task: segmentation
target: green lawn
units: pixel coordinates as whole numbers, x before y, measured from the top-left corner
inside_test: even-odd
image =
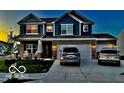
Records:
[[[29,73],[46,73],[48,70],[49,72],[49,70],[53,63],[53,61],[47,61],[45,62],[37,60],[38,61],[32,60],[28,61],[19,61],[17,62],[17,66],[21,66],[22,65],[26,67],[26,72]]]
[[[0,72],[8,72],[8,68],[5,64],[5,60],[1,59],[0,60]]]
[[[49,61],[45,62],[38,60],[32,60],[26,61],[22,60],[18,60],[17,62],[16,60],[17,66],[17,68],[22,65],[26,67],[26,73],[46,73],[48,70],[49,72],[49,70],[53,63],[53,61]],[[1,59],[0,60],[0,72],[8,72],[8,66],[5,65],[5,60]]]

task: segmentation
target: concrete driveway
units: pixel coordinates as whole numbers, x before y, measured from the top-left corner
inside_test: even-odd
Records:
[[[81,65],[79,66],[62,66],[58,63],[60,63],[59,60],[56,60],[51,68],[48,73],[47,72],[45,77],[44,77],[42,82],[47,83],[94,83],[92,82],[97,83],[109,83],[114,82],[112,83],[120,82],[124,82],[124,75],[121,75],[119,74],[124,72],[124,61],[121,61],[121,65],[120,67],[112,66],[101,66],[97,64],[97,60],[81,60]]]
[[[121,65],[120,67],[116,66],[109,66],[99,65],[97,64],[97,60],[82,60],[80,68],[82,73],[85,77],[88,82],[93,82],[98,83],[96,82],[103,83],[101,82],[106,83],[113,83],[120,82],[120,83],[124,82],[124,75],[120,75],[120,73],[124,73],[124,61],[121,61]]]
[[[68,82],[73,83],[75,82],[76,83],[80,82],[78,83],[82,82],[86,82],[84,75],[81,73],[80,68],[79,66],[62,66],[60,65],[60,61],[58,60],[56,60],[53,65],[49,71],[46,75],[46,77],[44,77],[43,82],[48,83],[70,83]]]

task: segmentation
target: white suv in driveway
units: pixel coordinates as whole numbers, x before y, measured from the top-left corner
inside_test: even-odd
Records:
[[[98,57],[98,64],[101,65],[103,63],[112,63],[117,65],[120,66],[120,55],[116,48],[104,48],[99,52]]]
[[[60,57],[60,64],[62,65],[66,63],[72,63],[78,65],[80,65],[80,54],[77,48],[75,47],[64,47]]]

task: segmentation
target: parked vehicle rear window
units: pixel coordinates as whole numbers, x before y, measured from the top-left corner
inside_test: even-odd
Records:
[[[76,48],[64,48],[63,52],[78,52],[78,49]]]
[[[115,50],[102,50],[101,53],[117,53],[117,51]]]

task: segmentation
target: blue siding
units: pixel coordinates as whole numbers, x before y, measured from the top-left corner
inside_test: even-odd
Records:
[[[26,32],[26,25],[22,24],[20,26],[20,35],[24,35]]]
[[[37,21],[34,17],[30,17],[24,22],[37,22]]]
[[[32,16],[29,16],[28,18],[19,22],[19,24],[27,23],[34,22],[38,22],[38,20]]]
[[[39,34],[43,34],[43,26],[44,25],[40,24],[38,26],[38,32]]]
[[[73,32],[74,30],[73,34],[75,35],[79,35],[79,22],[70,17],[71,16],[66,15],[66,16],[56,22],[55,23],[55,35],[60,35],[61,34],[61,30],[60,25],[63,24],[73,24],[74,25],[74,29]]]

